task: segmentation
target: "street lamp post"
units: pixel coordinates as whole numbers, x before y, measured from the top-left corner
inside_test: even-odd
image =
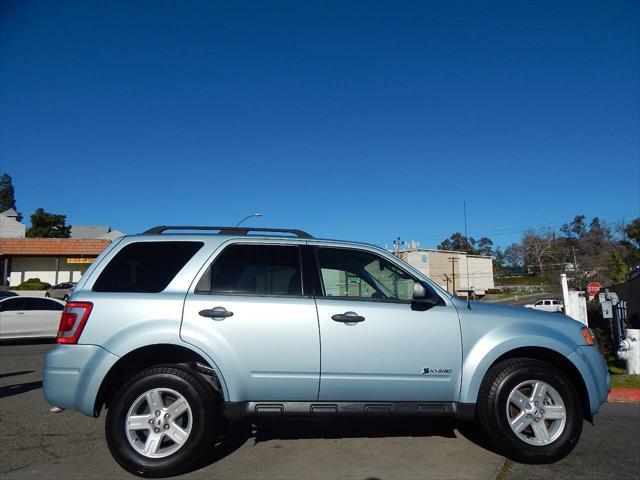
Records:
[[[243,222],[253,217],[261,217],[262,215],[262,213],[256,213],[249,215],[240,220],[235,226],[237,227]]]

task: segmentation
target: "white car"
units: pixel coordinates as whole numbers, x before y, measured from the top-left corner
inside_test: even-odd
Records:
[[[56,338],[61,316],[65,303],[57,299],[36,297],[16,296],[0,299],[0,339],[39,338]]]
[[[561,301],[553,299],[542,299],[533,304],[528,304],[524,306],[527,308],[545,311],[559,313],[563,312],[563,304]]]

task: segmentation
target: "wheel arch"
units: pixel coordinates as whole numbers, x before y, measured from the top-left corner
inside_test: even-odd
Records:
[[[110,369],[103,380],[97,393],[94,405],[94,416],[98,417],[103,407],[108,408],[111,400],[118,387],[134,374],[149,367],[160,364],[198,364],[203,367],[193,369],[207,378],[208,376],[213,387],[218,393],[223,401],[225,396],[223,379],[219,378],[211,363],[202,355],[184,346],[172,344],[155,344],[141,347],[134,350],[121,357]]]
[[[527,346],[512,349],[497,357],[485,371],[482,377],[482,383],[490,369],[496,364],[505,360],[516,358],[530,358],[543,361],[559,368],[569,379],[579,395],[583,410],[583,417],[592,423],[593,419],[589,399],[589,392],[582,376],[578,369],[568,357],[552,349],[539,346]]]

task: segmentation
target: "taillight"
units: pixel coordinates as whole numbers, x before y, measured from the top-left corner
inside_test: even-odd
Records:
[[[89,302],[68,302],[64,309],[61,317],[56,341],[60,344],[76,344],[80,336],[92,309],[93,304]]]

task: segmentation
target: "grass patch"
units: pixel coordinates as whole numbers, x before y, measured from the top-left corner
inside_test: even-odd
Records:
[[[612,388],[640,388],[640,375],[622,374],[616,374],[611,376],[611,383]]]
[[[608,371],[611,375],[611,388],[640,388],[640,375],[636,375],[628,374],[626,368],[624,368],[625,362],[610,356],[607,360]]]

